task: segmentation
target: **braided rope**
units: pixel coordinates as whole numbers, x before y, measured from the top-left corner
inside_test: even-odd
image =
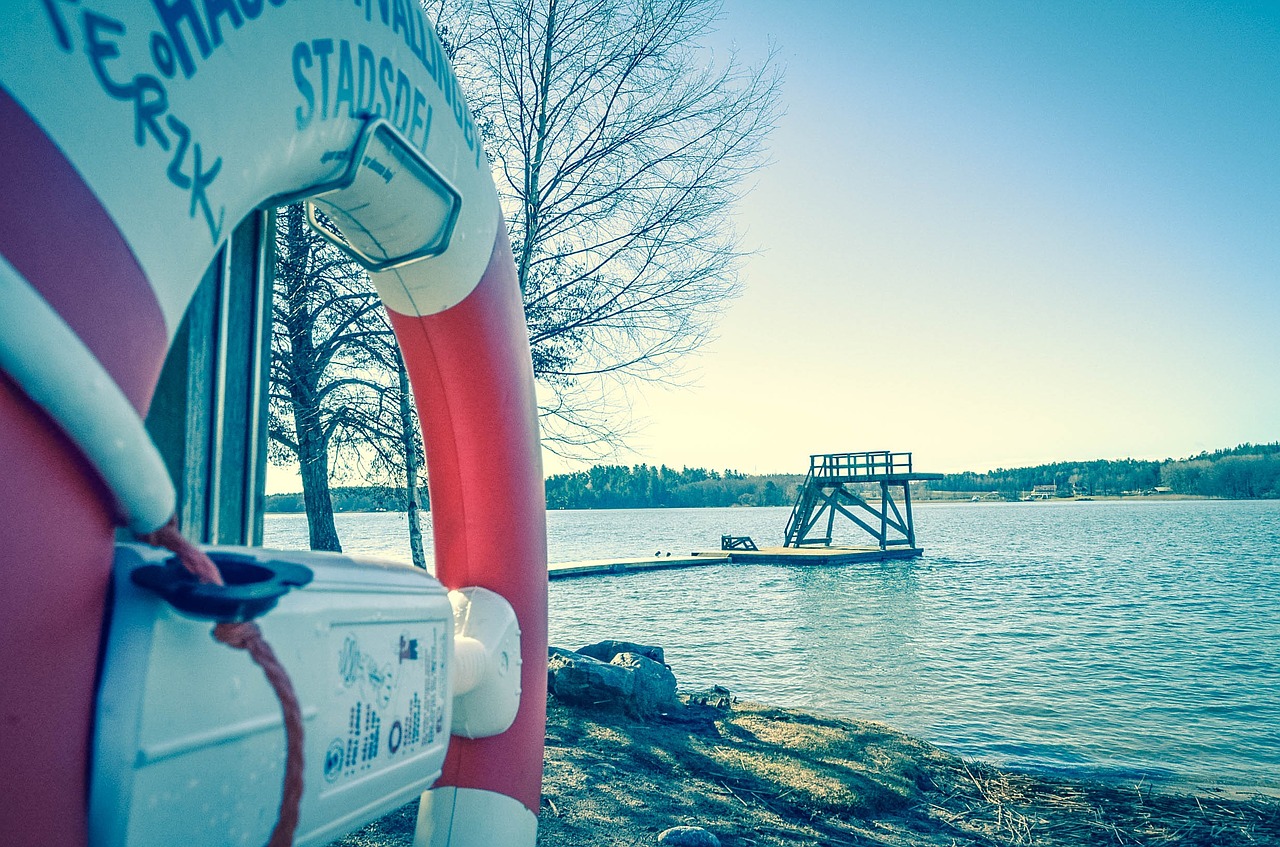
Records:
[[[212,631],[215,639],[234,649],[245,650],[263,672],[281,704],[286,734],[286,759],[279,815],[266,847],[290,847],[298,824],[303,786],[303,721],[300,703],[287,673],[255,622],[217,623]],[[210,557],[180,534],[175,515],[165,526],[141,537],[144,542],[173,551],[183,566],[201,582],[220,586],[225,584],[217,567]]]

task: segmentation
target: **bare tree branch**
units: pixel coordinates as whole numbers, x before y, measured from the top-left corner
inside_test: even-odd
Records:
[[[427,5],[439,16],[452,9],[451,30],[468,33],[453,45],[454,64],[481,120],[509,227],[529,323],[535,370],[544,388],[543,424],[548,441],[570,453],[597,443],[608,449],[628,427],[626,402],[603,402],[636,380],[678,379],[685,357],[705,342],[726,301],[738,292],[737,272],[743,254],[732,224],[732,210],[747,177],[764,162],[764,141],[777,117],[780,76],[772,55],[757,69],[744,68],[733,54],[717,66],[699,43],[720,11],[717,0],[478,0],[461,10],[458,3],[436,0]]]

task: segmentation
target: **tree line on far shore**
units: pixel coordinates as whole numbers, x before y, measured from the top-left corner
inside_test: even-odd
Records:
[[[687,467],[677,470],[668,467],[641,464],[633,466],[597,465],[586,471],[555,475],[546,480],[547,508],[552,509],[589,509],[730,506],[791,506],[803,475],[745,475],[733,470],[719,471]],[[406,511],[405,488],[379,485],[331,488],[334,512]],[[266,505],[268,512],[305,512],[303,493],[269,494]],[[430,508],[427,489],[421,488],[417,502],[424,509]]]
[[[334,487],[330,489],[334,512],[407,512],[406,488],[385,485]],[[303,492],[267,495],[265,509],[269,512],[306,512]],[[419,489],[417,504],[423,510],[429,509],[429,497],[425,486]]]
[[[1055,485],[1058,497],[1164,493],[1233,499],[1280,499],[1280,442],[1264,444],[1246,444],[1177,460],[1149,461],[1128,459],[1052,463],[1031,467],[951,474],[932,484],[913,484],[913,496],[926,499],[936,492],[994,495],[1015,501],[1038,485]],[[597,465],[587,470],[550,476],[545,482],[548,509],[579,509],[752,506],[791,506],[804,477],[796,474],[749,475],[733,470],[719,471],[684,467],[678,470],[662,465]],[[385,485],[333,488],[334,511],[406,511],[405,488]],[[273,512],[304,512],[302,493],[269,495],[266,510]],[[429,508],[428,492],[422,487],[417,501],[422,508]]]
[[[804,476],[791,474],[748,475],[732,470],[719,471],[685,467],[679,470],[668,467],[640,464],[635,466],[597,465],[585,471],[553,475],[546,480],[547,508],[553,509],[634,508],[730,506],[783,506],[792,504]]]
[[[1057,496],[1112,496],[1161,493],[1234,499],[1280,499],[1280,442],[1264,444],[1245,444],[1177,460],[1149,461],[1129,459],[1054,463],[1030,467],[944,475],[943,480],[930,484],[933,490],[981,494],[996,494],[1005,499],[1015,499],[1039,485],[1055,485]]]

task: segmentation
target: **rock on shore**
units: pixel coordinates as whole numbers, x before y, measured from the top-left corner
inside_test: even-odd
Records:
[[[571,651],[553,647],[549,650],[548,675],[548,692],[568,704],[618,707],[638,719],[650,719],[678,706],[676,678],[663,661],[663,649],[628,642],[606,641]]]

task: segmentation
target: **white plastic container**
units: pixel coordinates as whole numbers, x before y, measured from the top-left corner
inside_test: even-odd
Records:
[[[280,803],[285,741],[280,705],[261,672],[246,653],[213,641],[211,622],[185,617],[153,592],[136,586],[129,577],[134,568],[167,560],[168,552],[138,545],[118,545],[113,577],[114,597],[101,679],[90,790],[90,843],[96,847],[201,847],[219,845],[261,846],[269,837]],[[302,706],[305,726],[304,789],[296,845],[321,845],[419,796],[438,778],[447,746],[452,717],[448,659],[453,651],[454,617],[447,591],[425,572],[409,567],[333,554],[213,548],[262,561],[285,560],[311,569],[313,581],[288,593],[257,622],[291,678]]]

